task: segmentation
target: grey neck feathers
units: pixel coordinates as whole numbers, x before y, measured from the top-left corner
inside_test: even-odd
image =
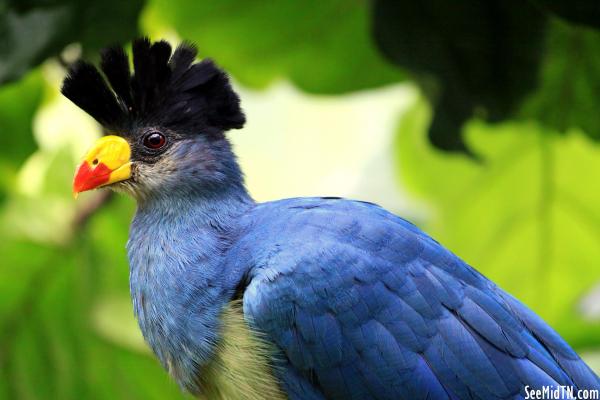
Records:
[[[213,226],[227,227],[239,216],[245,212],[255,204],[245,188],[243,175],[235,157],[231,151],[228,142],[224,140],[218,153],[222,160],[219,166],[218,178],[210,181],[196,181],[194,175],[190,173],[183,173],[174,186],[168,189],[155,191],[137,199],[138,209],[138,215],[153,215],[163,222],[167,219],[182,222],[188,217],[193,218],[197,224],[201,220]]]
[[[215,347],[221,340],[221,312],[231,299],[238,283],[245,272],[228,264],[227,251],[235,240],[239,218],[255,204],[241,185],[231,185],[223,191],[171,196],[155,196],[140,204],[132,225],[128,247],[131,267],[130,282],[134,308],[145,338],[164,366],[181,386],[194,393],[202,392],[200,378],[204,368],[214,358]]]

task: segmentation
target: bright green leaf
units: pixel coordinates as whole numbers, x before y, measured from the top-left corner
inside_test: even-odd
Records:
[[[17,167],[35,150],[36,146],[32,131],[32,120],[36,110],[41,101],[43,92],[43,80],[40,73],[36,71],[20,81],[0,87],[0,133],[3,143],[0,147],[0,175],[4,175],[4,179],[0,179],[0,194],[3,190],[2,185],[3,181],[8,184],[16,172]]]
[[[0,265],[0,332],[5,332],[20,316],[19,311],[14,311],[21,305],[31,301],[26,299],[36,294],[31,292],[31,286],[37,285],[40,280],[51,274],[52,266],[52,248],[22,241],[15,241],[4,238],[0,242],[0,254],[2,254],[2,261]]]
[[[375,87],[401,80],[402,76],[396,68],[386,63],[375,49],[370,37],[368,2],[328,1],[260,1],[230,0],[214,2],[187,0],[153,0],[142,24],[147,31],[154,35],[170,23],[184,39],[193,41],[197,44],[201,55],[213,58],[237,79],[248,86],[262,88],[276,79],[289,78],[300,88],[313,93],[341,93]]]
[[[434,150],[426,140],[426,131],[431,118],[431,111],[422,99],[403,119],[398,130],[397,148],[402,179],[410,189],[431,207],[431,218],[423,227],[448,248],[528,305],[575,345],[600,344],[600,325],[585,321],[577,311],[579,298],[600,280],[598,261],[600,257],[600,179],[600,148],[579,132],[572,132],[566,136],[552,135],[533,122],[509,122],[492,126],[479,122],[470,122],[466,128],[467,143],[483,161],[477,162],[461,155],[451,155]]]

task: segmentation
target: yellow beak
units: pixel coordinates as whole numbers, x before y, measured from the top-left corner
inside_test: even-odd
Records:
[[[76,172],[73,183],[73,191],[75,198],[78,193],[125,180],[131,177],[131,149],[126,140],[118,136],[111,135],[100,138],[88,152]]]

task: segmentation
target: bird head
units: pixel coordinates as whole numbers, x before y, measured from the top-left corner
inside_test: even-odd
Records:
[[[78,61],[70,68],[61,90],[64,95],[99,122],[108,133],[92,146],[77,169],[73,184],[74,194],[101,187],[107,187],[128,193],[139,199],[150,197],[157,193],[174,193],[182,191],[214,191],[228,184],[228,179],[240,174],[224,134],[229,129],[242,127],[245,121],[238,97],[231,87],[227,75],[208,58],[195,63],[197,52],[193,45],[186,43],[179,45],[174,52],[166,41],[150,42],[146,37],[134,41],[132,46],[133,68],[132,73],[127,53],[120,47],[107,48],[101,52],[100,71],[88,62]]]

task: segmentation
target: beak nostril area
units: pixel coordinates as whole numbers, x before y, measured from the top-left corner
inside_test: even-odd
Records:
[[[75,192],[82,192],[125,180],[131,177],[130,147],[126,140],[120,137],[108,135],[103,137],[96,142],[84,157],[76,172],[73,183],[73,188]]]

